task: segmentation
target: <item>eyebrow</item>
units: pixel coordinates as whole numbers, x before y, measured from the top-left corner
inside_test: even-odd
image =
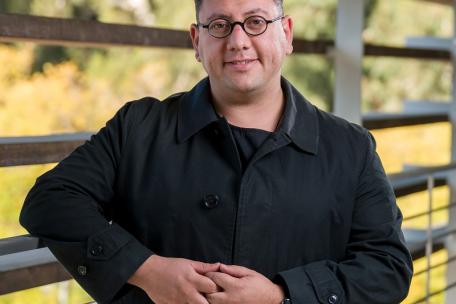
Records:
[[[232,17],[228,15],[221,13],[215,13],[211,15],[206,19],[208,23],[209,22],[215,19],[222,18],[227,19],[231,19]],[[268,15],[268,12],[265,10],[261,8],[255,8],[244,13],[243,15],[244,17],[250,15],[255,14],[260,12],[266,14],[264,15]]]

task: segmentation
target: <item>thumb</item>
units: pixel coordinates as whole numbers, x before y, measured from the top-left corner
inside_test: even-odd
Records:
[[[197,272],[202,275],[203,275],[209,272],[215,272],[219,271],[220,267],[220,263],[219,262],[215,263],[207,263],[195,261],[193,263],[192,261],[192,266],[196,272]]]
[[[254,271],[242,266],[234,265],[229,265],[221,264],[220,267],[220,271],[224,273],[228,274],[234,277],[241,278],[252,274]]]

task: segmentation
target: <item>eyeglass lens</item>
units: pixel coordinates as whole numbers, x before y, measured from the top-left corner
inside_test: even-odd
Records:
[[[266,30],[267,26],[267,20],[260,16],[250,16],[242,23],[239,22],[243,28],[245,32],[251,35],[257,35],[261,34]],[[208,30],[210,34],[216,37],[223,37],[228,35],[231,33],[232,29],[236,23],[231,23],[225,19],[215,19],[209,23]]]

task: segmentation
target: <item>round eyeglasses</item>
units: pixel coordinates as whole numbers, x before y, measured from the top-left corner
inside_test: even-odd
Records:
[[[207,29],[210,35],[216,38],[225,38],[231,34],[236,24],[240,25],[240,26],[248,35],[253,36],[257,36],[263,34],[267,30],[268,24],[274,22],[283,18],[283,16],[268,20],[261,16],[250,16],[242,22],[231,22],[225,18],[221,18],[215,19],[211,21],[207,24],[203,24],[199,23],[197,25]]]

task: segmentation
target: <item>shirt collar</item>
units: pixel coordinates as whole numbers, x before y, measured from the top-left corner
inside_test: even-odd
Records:
[[[281,84],[286,100],[284,112],[276,132],[284,134],[300,149],[313,154],[317,153],[319,135],[318,132],[318,120],[315,107],[302,96],[286,79],[282,77]],[[179,106],[177,136],[178,142],[182,143],[211,123],[223,118],[218,117],[212,104],[209,79],[205,78],[198,83],[193,89],[183,95],[179,102]]]

